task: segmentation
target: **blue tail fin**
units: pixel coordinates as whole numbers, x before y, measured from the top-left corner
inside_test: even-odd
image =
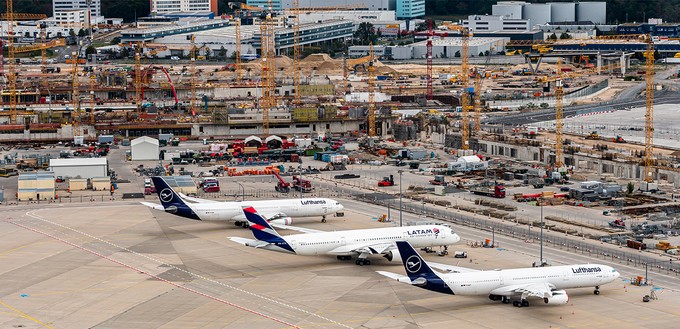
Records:
[[[160,201],[166,212],[188,218],[200,220],[200,219],[189,205],[187,205],[184,201],[167,183],[162,177],[155,176],[151,178],[157,193]]]
[[[443,293],[454,294],[453,292],[440,277],[438,274],[433,271],[425,261],[408,242],[402,241],[397,241],[396,243],[400,254],[407,274],[413,284],[429,290],[431,290]]]
[[[249,206],[243,206],[243,211],[249,223],[249,227],[254,236],[257,240],[264,241],[291,252],[295,252],[292,248],[270,225],[263,217],[259,215],[253,207]]]

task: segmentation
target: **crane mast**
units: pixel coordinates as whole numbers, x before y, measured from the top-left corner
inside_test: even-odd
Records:
[[[300,86],[301,81],[300,62],[301,53],[300,40],[300,35],[299,0],[294,0],[294,12],[295,16],[294,23],[294,47],[293,70],[293,76],[295,92],[294,99],[294,104],[299,106],[302,102],[301,103]]]
[[[71,55],[72,61],[72,93],[71,98],[73,109],[73,113],[75,114],[75,118],[73,118],[73,136],[82,136],[82,130],[81,123],[82,119],[81,115],[79,83],[78,74],[78,53],[74,51]]]
[[[369,54],[370,58],[369,62],[368,71],[369,76],[368,77],[369,104],[368,123],[368,136],[372,137],[377,135],[376,134],[375,109],[374,92],[374,56],[373,45],[374,44],[370,43],[369,48]]]
[[[265,21],[260,25],[261,35],[261,53],[263,58],[262,63],[262,96],[263,134],[269,134],[269,111],[276,106],[275,91],[276,84],[274,75],[275,65],[275,36],[272,7],[272,0],[268,0],[267,5],[268,9],[265,17]]]
[[[647,182],[653,182],[652,168],[654,164],[653,154],[654,148],[653,143],[654,125],[653,121],[654,89],[654,43],[650,35],[646,34],[646,40],[647,46],[645,54],[646,60],[646,71],[645,75],[646,89],[645,140],[644,171],[644,175],[643,180]]]
[[[563,163],[562,161],[563,153],[563,135],[562,137],[563,129],[563,88],[562,73],[561,58],[558,58],[557,67],[557,77],[555,81],[556,85],[555,90],[555,98],[556,102],[555,107],[556,124],[555,129],[555,157],[554,168],[556,169],[562,167]]]
[[[461,69],[461,77],[463,90],[461,94],[462,118],[462,149],[465,150],[469,149],[470,124],[469,123],[470,100],[468,92],[469,84],[469,38],[471,34],[468,28],[464,28],[462,31],[462,52],[461,56],[462,60]]]
[[[141,74],[142,76],[141,65],[141,51],[142,46],[140,42],[137,42],[135,48],[135,96],[137,111],[140,114],[142,110],[142,81]]]
[[[241,52],[241,40],[240,31],[241,23],[240,10],[236,10],[235,13],[236,18],[235,27],[235,66],[236,80],[241,83],[243,75],[242,73]]]
[[[482,79],[482,75],[477,67],[476,71],[474,87],[474,130],[475,134],[481,130],[481,126],[480,119],[482,110],[481,105],[481,95]]]
[[[17,124],[17,82],[15,58],[14,39],[14,31],[13,33],[14,23],[13,0],[7,0],[6,3],[7,10],[6,14],[7,20],[7,31],[8,75],[8,81],[10,113],[10,124]]]
[[[190,64],[190,79],[191,103],[191,107],[190,111],[192,116],[196,115],[197,108],[196,99],[197,94],[196,87],[196,54],[195,35],[192,35],[191,38]]]

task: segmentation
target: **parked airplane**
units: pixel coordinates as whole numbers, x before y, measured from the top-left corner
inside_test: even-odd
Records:
[[[256,240],[237,237],[230,238],[231,240],[246,246],[301,255],[333,255],[342,260],[350,260],[352,256],[357,256],[356,265],[370,265],[370,260],[366,259],[369,255],[382,255],[390,261],[399,261],[400,257],[394,242],[398,240],[403,240],[411,242],[417,247],[424,247],[445,246],[456,243],[460,240],[459,236],[453,232],[451,228],[439,225],[425,225],[340,231],[330,232],[317,231],[306,229],[307,234],[296,234],[285,236],[279,235],[256,211],[253,207],[244,207],[243,211],[250,224],[250,228]]]
[[[307,217],[322,216],[322,222],[326,222],[326,216],[341,211],[344,207],[337,201],[325,198],[286,199],[227,202],[208,200],[188,197],[176,192],[160,177],[151,177],[162,205],[146,202],[141,203],[156,210],[162,210],[179,216],[197,220],[234,220],[236,226],[246,227],[248,223],[243,213],[242,206],[246,205],[259,207],[267,220],[279,225],[288,225],[292,223],[292,217]]]
[[[569,297],[564,289],[570,288],[595,287],[594,294],[599,295],[599,286],[616,280],[621,274],[609,266],[594,264],[588,264],[501,270],[480,271],[466,268],[435,263],[426,263],[423,259],[409,243],[404,241],[397,241],[396,244],[402,256],[402,261],[408,276],[382,271],[376,271],[382,275],[409,284],[433,291],[455,295],[488,295],[491,300],[500,300],[504,303],[509,303],[512,298],[520,298],[512,303],[517,307],[530,306],[526,298],[531,297],[542,298],[546,304],[567,304]],[[433,267],[450,273],[440,273],[433,271]]]

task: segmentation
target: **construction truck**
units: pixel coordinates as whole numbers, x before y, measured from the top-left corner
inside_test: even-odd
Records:
[[[433,180],[429,180],[430,184],[434,185],[438,185],[447,186],[448,184],[445,179],[445,176],[443,175],[435,175]]]
[[[393,175],[389,175],[391,176],[385,177],[384,176],[382,180],[378,182],[378,186],[381,187],[389,186],[393,186],[395,185],[394,182]]]
[[[598,133],[596,132],[598,131],[593,131],[584,138],[586,139],[599,140],[600,138]]]
[[[290,190],[290,183],[284,181],[282,177],[280,176],[278,172],[274,171],[273,172],[273,173],[278,180],[277,184],[274,189],[278,192],[284,193],[288,193]]]
[[[293,176],[293,188],[297,191],[301,191],[304,193],[308,193],[312,191],[313,189],[310,181],[306,180],[303,179],[297,176]]]
[[[474,186],[469,191],[474,194],[481,195],[489,196],[497,198],[505,198],[506,194],[506,190],[503,184],[496,183],[492,185],[488,184],[482,184]]]

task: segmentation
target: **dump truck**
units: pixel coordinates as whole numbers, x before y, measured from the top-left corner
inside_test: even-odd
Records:
[[[506,194],[506,188],[501,184],[495,184],[493,185],[481,185],[475,186],[470,189],[470,192],[474,194],[481,195],[489,196],[497,198],[505,198]]]

